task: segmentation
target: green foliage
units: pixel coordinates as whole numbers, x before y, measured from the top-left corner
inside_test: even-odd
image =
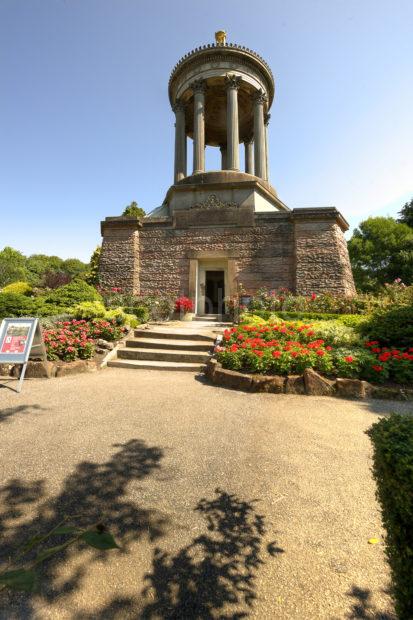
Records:
[[[412,228],[413,228],[413,197],[411,200],[404,205],[399,213],[400,218],[399,216],[398,222],[406,224]]]
[[[79,279],[76,279],[66,285],[56,289],[44,297],[45,302],[58,306],[68,308],[85,301],[103,301],[102,297],[94,287]]]
[[[102,302],[98,301],[86,301],[78,304],[73,307],[72,311],[75,318],[80,319],[85,319],[87,320],[95,318],[101,318],[105,316],[106,310]]]
[[[88,284],[96,286],[99,284],[99,276],[100,260],[102,248],[101,246],[97,246],[92,255],[90,260],[89,269],[85,275],[85,279]]]
[[[65,321],[72,321],[74,317],[72,314],[66,313],[59,313],[61,314],[45,316],[40,317],[40,324],[43,330],[50,330],[55,329],[57,322],[63,323]]]
[[[28,279],[28,271],[26,265],[26,258],[22,253],[10,247],[6,246],[0,253],[0,289],[10,283],[17,281],[24,281]]]
[[[389,417],[381,419],[370,428],[367,432],[373,444],[373,473],[377,486],[377,497],[381,507],[382,518],[386,533],[386,552],[391,570],[396,612],[400,620],[411,620],[413,616],[413,500],[413,417],[393,414]]]
[[[387,311],[377,312],[373,314],[369,321],[362,326],[362,331],[363,335],[376,339],[383,345],[403,347],[409,347],[413,346],[413,305],[407,306],[396,307]]]
[[[68,547],[82,542],[93,548],[103,551],[120,548],[112,535],[103,524],[99,523],[87,528],[65,525],[69,519],[65,519],[44,535],[38,534],[32,537],[16,551],[15,557],[10,559],[6,571],[0,572],[0,591],[6,589],[18,591],[31,592],[35,591],[38,579],[36,568]],[[58,539],[59,544],[47,545],[52,539]],[[32,559],[33,550],[39,548],[36,557]],[[11,565],[15,566],[13,570],[9,570]],[[63,538],[65,542],[60,542]]]
[[[413,284],[413,229],[406,224],[398,222],[390,217],[370,217],[359,225],[355,230],[348,244],[349,253],[355,282],[358,289],[364,291],[377,291],[378,287],[382,286],[387,282],[391,282],[400,277],[407,284]]]
[[[22,294],[12,293],[0,293],[0,320],[7,317],[34,316],[34,307],[32,299]]]
[[[124,216],[140,218],[142,218],[146,215],[145,211],[141,208],[137,206],[139,205],[134,201],[124,209],[124,210],[122,214]]]
[[[24,281],[16,281],[6,286],[2,289],[2,293],[11,293],[20,294],[28,296],[32,294],[33,290],[30,284]]]
[[[145,306],[141,305],[143,306],[138,306],[130,308],[125,308],[125,311],[130,312],[130,313],[135,315],[137,319],[140,323],[147,323],[149,320],[150,316],[149,309]]]
[[[332,320],[328,321],[312,322],[312,327],[316,333],[318,338],[322,338],[327,345],[342,346],[348,346],[361,345],[360,334],[353,328],[344,324],[340,321],[336,320]]]
[[[256,321],[259,317],[265,321],[271,320],[272,321],[282,319],[288,321],[294,320],[309,321],[338,321],[344,325],[358,329],[368,320],[368,317],[362,315],[322,313],[318,312],[292,312],[280,311],[274,312],[266,310],[255,310],[253,314]],[[243,313],[240,318],[240,322],[246,322],[248,316],[252,316],[248,313]]]

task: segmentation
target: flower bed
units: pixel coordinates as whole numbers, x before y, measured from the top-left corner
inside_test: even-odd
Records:
[[[410,384],[413,380],[413,347],[406,349],[389,349],[379,346],[378,341],[371,341],[362,346],[347,347],[332,345],[317,336],[317,330],[310,324],[302,324],[291,322],[271,323],[262,326],[250,325],[240,325],[224,332],[222,345],[216,347],[217,358],[224,368],[239,371],[275,375],[303,374],[305,368],[311,368],[326,376],[364,379],[378,383],[392,381],[398,384]]]
[[[55,328],[44,331],[43,336],[46,347],[48,360],[62,360],[68,362],[77,359],[89,359],[94,357],[96,340],[100,338],[109,341],[119,340],[126,332],[127,328],[118,325],[115,319],[110,321],[101,319],[95,319],[91,321],[82,320],[60,321],[57,322]]]

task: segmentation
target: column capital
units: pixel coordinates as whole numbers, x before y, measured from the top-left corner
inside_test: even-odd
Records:
[[[186,108],[186,104],[182,101],[178,99],[177,99],[173,105],[172,108],[173,112],[178,112],[182,111],[185,112]]]
[[[269,124],[269,122],[271,118],[271,114],[267,113],[265,114],[264,115],[264,122],[265,126],[268,126]]]
[[[252,134],[251,135],[245,138],[243,142],[247,145],[248,144],[252,144],[254,140],[254,138]]]
[[[255,103],[262,104],[266,103],[268,100],[268,98],[265,92],[261,90],[258,90],[257,92],[256,90],[252,96]]]
[[[234,89],[238,90],[240,88],[242,81],[242,77],[234,74],[226,74],[225,77],[225,85],[226,89]]]
[[[204,79],[198,79],[194,81],[188,86],[192,89],[192,90],[194,94],[197,93],[205,93],[207,87],[206,82]]]

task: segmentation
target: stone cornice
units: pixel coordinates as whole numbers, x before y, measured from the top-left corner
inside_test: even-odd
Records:
[[[334,207],[309,207],[307,208],[295,208],[291,211],[291,215],[294,220],[323,220],[334,219],[343,231],[347,231],[349,228],[349,224],[339,211]]]
[[[267,62],[258,54],[249,48],[231,43],[226,44],[209,44],[196,48],[181,58],[172,71],[170,76],[168,89],[171,105],[173,105],[172,90],[172,84],[184,71],[196,69],[197,65],[201,65],[207,62],[213,62],[224,61],[232,57],[240,64],[251,68],[258,69],[268,85],[269,98],[270,106],[274,95],[274,76]]]

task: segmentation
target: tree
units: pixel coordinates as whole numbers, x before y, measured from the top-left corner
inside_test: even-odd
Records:
[[[78,259],[74,258],[70,258],[63,261],[61,268],[61,270],[73,277],[75,277],[85,272],[88,268],[88,264],[83,262]]]
[[[26,263],[29,274],[29,279],[32,284],[36,286],[43,284],[44,277],[47,273],[52,272],[63,271],[63,260],[57,256],[50,256],[42,254],[33,254],[26,258]]]
[[[10,247],[6,246],[0,253],[0,288],[1,288],[10,283],[17,281],[26,281],[28,278],[28,271],[26,267],[26,257],[20,252]]]
[[[122,214],[124,216],[143,218],[146,214],[144,210],[142,208],[138,207],[138,204],[134,201],[124,209],[124,210]]]
[[[397,221],[400,223],[402,223],[406,224],[412,228],[413,228],[413,198],[409,201],[411,202],[406,202],[399,213],[400,217]]]
[[[95,286],[99,284],[99,275],[100,259],[102,247],[101,246],[97,246],[92,255],[90,260],[89,271],[86,273],[85,278],[88,284],[95,285]]]
[[[405,284],[413,284],[413,228],[390,217],[371,217],[362,222],[354,231],[353,235],[348,244],[349,253],[356,286],[360,291],[373,291],[387,282],[391,282],[400,277]]]

